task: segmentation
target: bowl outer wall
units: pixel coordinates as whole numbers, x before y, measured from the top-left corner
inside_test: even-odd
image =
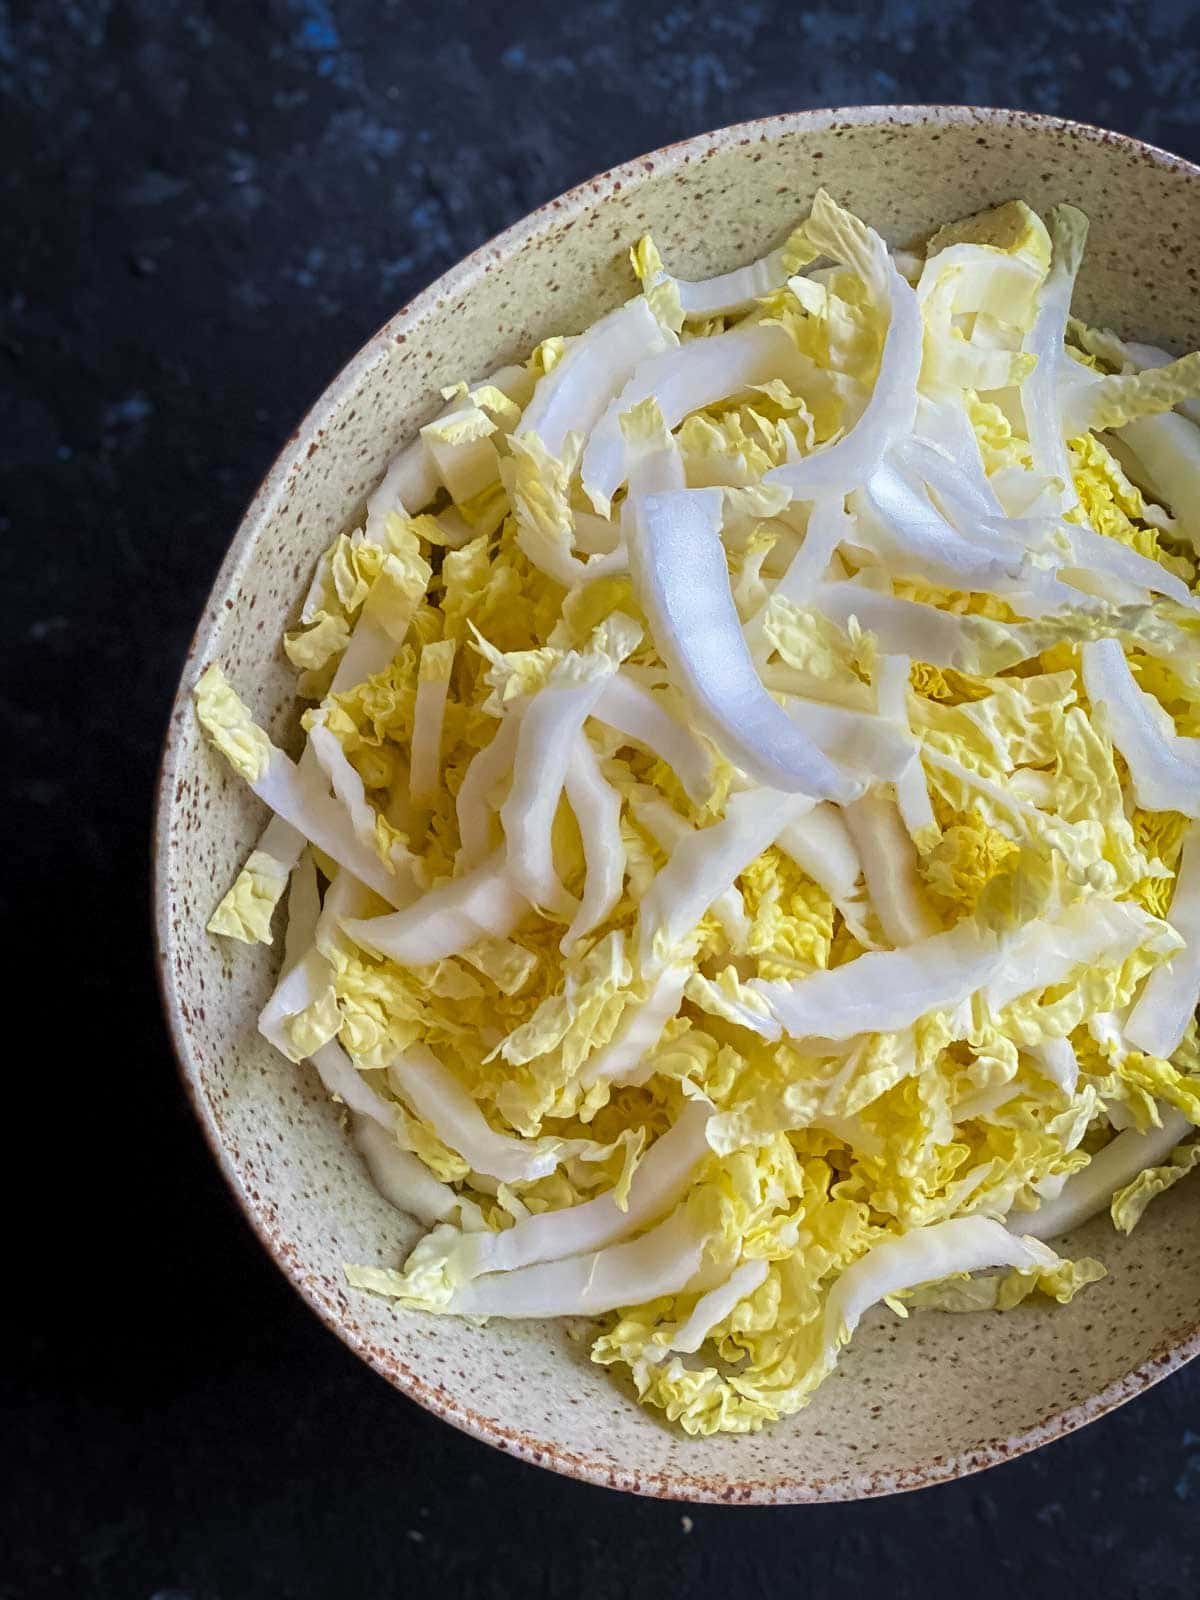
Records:
[[[1200,233],[1200,171],[1180,159],[1114,133],[1030,114],[960,107],[882,107],[787,114],[697,137],[617,168],[550,202],[460,263],[388,322],[343,369],[291,436],[246,513],[197,626],[168,728],[159,789],[154,884],[158,963],[166,1011],[186,1086],[220,1166],[262,1242],[303,1297],[344,1341],[398,1388],[453,1424],[516,1456],[603,1485],[681,1499],[765,1504],[852,1499],[923,1486],[991,1465],[1077,1428],[1153,1383],[1200,1351],[1200,1211],[1186,1183],[1157,1202],[1131,1240],[1118,1238],[1101,1218],[1072,1241],[1072,1254],[1100,1254],[1111,1274],[1067,1308],[1028,1307],[997,1317],[871,1315],[809,1409],[755,1436],[689,1440],[634,1403],[558,1324],[472,1324],[401,1311],[345,1287],[344,1261],[397,1262],[420,1231],[378,1198],[313,1072],[278,1058],[256,1034],[253,1021],[272,984],[278,949],[229,947],[203,931],[209,913],[258,835],[264,811],[199,737],[187,691],[204,664],[219,660],[278,741],[296,747],[294,680],[277,642],[296,614],[315,556],[351,520],[393,453],[437,407],[442,384],[481,377],[551,333],[578,331],[633,291],[626,249],[648,227],[681,277],[723,272],[779,243],[821,183],[899,244],[977,208],[1020,195],[1041,210],[1064,199],[1084,207],[1094,226],[1075,305],[1080,315],[1175,349],[1200,347],[1200,310],[1192,248]]]

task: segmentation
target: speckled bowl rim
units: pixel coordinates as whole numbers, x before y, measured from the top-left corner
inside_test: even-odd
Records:
[[[200,1092],[166,949],[170,915],[167,842],[176,778],[180,729],[188,709],[194,667],[214,596],[219,595],[268,516],[278,488],[324,430],[363,372],[395,337],[465,285],[486,261],[501,259],[551,222],[577,217],[608,195],[693,162],[709,151],[840,125],[974,124],[996,128],[1060,130],[1098,144],[1116,143],[1142,152],[1158,166],[1200,177],[1200,167],[1156,146],[1084,122],[1015,110],[937,104],[814,109],[754,119],[680,141],[615,167],[549,201],[476,249],[390,318],[343,367],[288,438],[249,505],[217,575],[188,648],[163,747],[158,778],[152,850],[152,889],[158,982],[172,1042],[186,1091],[217,1164],[261,1244],[306,1303],[349,1348],[402,1393],[460,1430],[519,1459],[594,1484],[654,1497],[700,1503],[771,1505],[839,1502],[877,1497],[955,1480],[1014,1458],[1076,1431],[1141,1393],[1200,1354],[1200,1319],[1168,1336],[1146,1361],[1083,1402],[1052,1413],[1014,1436],[907,1470],[845,1474],[833,1479],[791,1477],[740,1479],[687,1474],[626,1472],[503,1426],[470,1408],[346,1324],[316,1293],[301,1261],[276,1246],[264,1215],[247,1191]]]

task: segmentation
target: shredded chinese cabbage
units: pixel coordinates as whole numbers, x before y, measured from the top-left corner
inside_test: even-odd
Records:
[[[349,1284],[409,1308],[474,1317],[597,1317],[591,1357],[628,1373],[640,1399],[692,1434],[754,1431],[805,1406],[870,1308],[1006,1308],[1034,1292],[1063,1302],[1104,1272],[1050,1250],[1098,1210],[1128,1233],[1155,1198],[1200,1168],[1200,600],[1200,356],[1178,359],[1070,319],[1087,220],[1065,205],[1044,222],[1019,201],[951,224],[903,255],[822,191],[783,245],[712,280],[676,277],[647,236],[631,252],[640,291],[582,332],[542,341],[527,363],[452,388],[318,563],[284,647],[309,702],[298,760],[279,748],[214,662],[196,682],[196,714],[214,748],[273,815],[208,922],[214,938],[267,943],[282,926],[282,964],[258,1024],[271,1046],[317,1073],[382,1196],[430,1229],[405,1259],[348,1265]]]

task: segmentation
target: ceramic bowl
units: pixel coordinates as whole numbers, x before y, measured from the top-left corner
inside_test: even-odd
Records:
[[[889,107],[788,114],[688,140],[609,172],[552,201],[459,264],[399,313],[352,358],[290,437],[246,514],[217,578],[191,647],[166,741],[157,824],[157,931],[165,1004],[187,1087],[221,1168],[265,1246],[305,1299],[354,1351],[404,1393],[468,1433],[527,1460],[604,1485],[682,1499],[764,1503],[851,1499],[930,1484],[998,1462],[1079,1427],[1153,1383],[1200,1351],[1200,1206],[1193,1182],[1158,1200],[1131,1239],[1117,1238],[1105,1217],[1087,1227],[1076,1247],[1103,1257],[1111,1274],[1068,1307],[1026,1306],[1006,1315],[917,1315],[903,1323],[884,1309],[867,1318],[837,1370],[806,1411],[755,1436],[690,1440],[636,1404],[555,1324],[472,1324],[410,1313],[346,1288],[343,1262],[397,1262],[419,1231],[378,1196],[313,1072],[280,1059],[257,1035],[253,1021],[272,984],[278,949],[229,947],[205,934],[205,921],[262,827],[263,811],[200,737],[186,692],[205,663],[219,660],[277,739],[294,747],[298,709],[279,636],[293,622],[316,555],[360,508],[393,453],[435,409],[440,385],[480,377],[552,333],[578,331],[632,292],[626,250],[648,227],[682,276],[706,277],[757,256],[781,240],[821,183],[899,244],[985,205],[1020,196],[1040,208],[1068,200],[1089,212],[1093,230],[1076,302],[1079,313],[1128,335],[1181,348],[1200,348],[1200,298],[1193,244],[1200,235],[1200,169],[1112,132],[1027,114],[963,108]]]

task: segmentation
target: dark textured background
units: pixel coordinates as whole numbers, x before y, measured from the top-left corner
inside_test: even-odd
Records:
[[[33,1243],[33,1261],[5,1273],[34,1342],[32,1399],[8,1378],[0,1523],[0,1600],[91,1596],[125,1600],[347,1600],[396,1594],[491,1597],[847,1595],[1037,1597],[1079,1592],[1137,1600],[1193,1600],[1200,1591],[1200,1364],[1083,1434],[976,1480],[878,1504],[785,1511],[727,1511],[640,1502],[535,1472],[457,1434],[386,1389],[302,1308],[247,1233],[188,1117],[157,1012],[145,909],[147,840],[156,749],[188,633],[244,503],[300,412],[359,343],[413,292],[487,236],[578,179],[669,140],[752,116],[808,106],[907,100],[974,102],[1056,112],[1130,131],[1200,160],[1200,26],[1186,0],[1093,5],[894,0],[857,12],[847,5],[567,3],[185,0],[0,2],[0,652],[0,735],[8,794],[3,912],[21,947],[6,969],[7,1079],[29,1107],[8,1104],[6,1166],[35,1153],[42,1176],[9,1203],[7,1237]],[[60,1188],[74,1204],[70,1223],[51,1219]]]

